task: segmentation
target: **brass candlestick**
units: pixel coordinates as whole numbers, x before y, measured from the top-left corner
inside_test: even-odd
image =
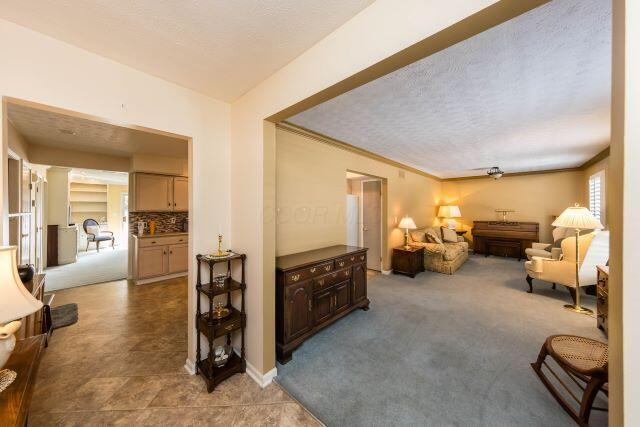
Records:
[[[222,250],[222,241],[223,237],[222,234],[219,234],[218,237],[218,253],[217,251],[218,256],[222,256],[224,254]]]

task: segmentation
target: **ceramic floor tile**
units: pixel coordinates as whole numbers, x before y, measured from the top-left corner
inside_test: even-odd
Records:
[[[232,425],[302,425],[317,425],[316,420],[276,383],[262,389],[246,374],[234,375],[218,386],[212,393],[207,393],[202,377],[185,374],[184,367],[187,355],[187,287],[185,278],[137,287],[124,281],[56,291],[56,306],[73,302],[79,305],[79,323],[55,331],[41,361],[29,422],[31,426],[169,425],[173,426]]]

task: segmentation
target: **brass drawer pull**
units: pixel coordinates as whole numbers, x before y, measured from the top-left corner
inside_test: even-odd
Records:
[[[315,268],[311,268],[310,271],[311,273],[315,273],[317,269],[314,267]]]
[[[292,281],[296,282],[300,279],[300,275],[298,274],[291,276]]]
[[[318,280],[317,282],[319,286],[324,286],[324,280],[322,279],[323,280]]]
[[[360,260],[364,260],[365,258],[365,256],[360,256]]]
[[[225,329],[226,330],[228,331],[233,329],[237,326],[234,324],[228,326],[226,326]]]
[[[332,276],[332,278],[336,278],[337,277],[337,273],[333,273]]]
[[[351,257],[350,260],[353,261],[355,260],[355,257]]]
[[[349,270],[345,270],[344,273],[345,277],[348,277],[350,275],[350,271]]]
[[[328,265],[324,267],[325,271],[330,271],[331,267],[332,266]]]
[[[337,263],[340,265],[338,266],[343,267],[344,265],[344,261],[341,261]]]

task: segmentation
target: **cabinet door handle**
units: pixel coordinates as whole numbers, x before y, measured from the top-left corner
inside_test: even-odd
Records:
[[[309,299],[308,304],[308,309],[311,313],[312,309],[312,301],[313,300]]]
[[[171,206],[171,202],[168,202],[168,206],[170,207]]]
[[[171,251],[168,253],[173,254],[173,252]]]

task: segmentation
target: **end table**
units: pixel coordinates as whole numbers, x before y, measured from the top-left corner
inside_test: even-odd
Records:
[[[403,246],[402,247],[393,248],[393,258],[392,263],[393,273],[406,275],[414,278],[417,273],[425,271],[424,264],[424,247],[409,247],[408,249]]]

